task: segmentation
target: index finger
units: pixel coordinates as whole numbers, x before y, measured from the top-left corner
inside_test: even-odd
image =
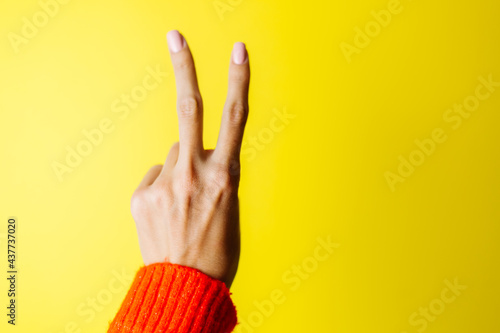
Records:
[[[201,96],[198,85],[194,62],[192,55],[185,39],[177,30],[168,31],[167,38],[176,81],[177,97],[177,107],[179,126],[179,159],[192,158],[194,154],[201,154],[203,147],[202,137],[203,133],[203,108]]]

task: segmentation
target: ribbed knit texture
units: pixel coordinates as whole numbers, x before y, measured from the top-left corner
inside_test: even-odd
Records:
[[[224,333],[233,331],[237,321],[236,311],[231,299],[229,290],[223,282],[212,278],[195,269],[170,263],[156,263],[140,267],[116,316],[110,323],[108,333],[121,332],[169,332],[204,333]]]

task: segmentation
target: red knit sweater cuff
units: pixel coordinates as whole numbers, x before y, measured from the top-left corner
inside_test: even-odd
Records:
[[[155,263],[140,268],[116,316],[110,324],[108,332],[158,332],[223,333],[230,332],[234,329],[237,320],[235,307],[230,297],[230,293],[224,282],[214,279],[195,269],[170,263]]]

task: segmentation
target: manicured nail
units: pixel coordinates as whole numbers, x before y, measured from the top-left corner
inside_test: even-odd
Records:
[[[246,61],[247,57],[247,53],[246,49],[245,44],[241,42],[238,42],[234,44],[232,55],[233,61],[234,63],[239,65],[242,64]]]
[[[176,53],[183,49],[186,44],[186,42],[183,36],[176,30],[172,30],[167,33],[167,40],[169,48],[171,52]]]

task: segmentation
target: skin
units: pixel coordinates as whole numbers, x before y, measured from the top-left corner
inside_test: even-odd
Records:
[[[248,55],[244,43],[235,43],[232,53],[229,68],[229,80],[227,98],[225,104],[216,148],[212,150],[204,150],[202,141],[203,121],[203,104],[198,85],[194,62],[187,41],[174,29],[167,34],[170,53],[175,75],[177,94],[177,109],[179,125],[179,141],[172,146],[164,164],[153,166],[146,174],[132,196],[131,203],[131,210],[136,226],[142,256],[145,265],[161,262],[168,262],[194,268],[214,278],[224,282],[229,289],[237,272],[240,252],[240,233],[239,222],[238,189],[240,177],[240,152],[243,134],[248,114],[248,95],[250,72]]]

